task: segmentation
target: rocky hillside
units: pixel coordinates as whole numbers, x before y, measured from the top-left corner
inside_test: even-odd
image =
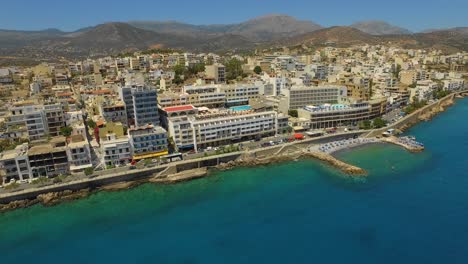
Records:
[[[370,21],[363,21],[354,23],[350,26],[352,27],[369,34],[374,35],[400,35],[411,34],[412,32],[406,29],[396,26],[395,26],[383,21],[374,20]]]

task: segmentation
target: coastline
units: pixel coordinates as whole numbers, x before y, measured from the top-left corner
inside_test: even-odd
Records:
[[[34,199],[25,199],[15,200],[8,203],[0,204],[0,213],[39,204],[46,206],[52,206],[59,203],[83,198],[88,196],[93,193],[100,191],[117,191],[132,188],[144,183],[171,184],[200,178],[209,175],[208,167],[223,171],[239,167],[249,167],[265,165],[281,162],[290,161],[306,158],[314,158],[326,163],[340,170],[346,174],[354,176],[363,176],[368,175],[366,171],[355,166],[342,162],[329,154],[316,152],[306,152],[300,149],[300,145],[309,144],[316,140],[309,140],[307,141],[294,143],[279,147],[272,147],[251,152],[240,152],[237,159],[224,162],[220,162],[221,157],[212,157],[218,159],[219,164],[215,166],[205,166],[201,168],[190,168],[180,172],[167,170],[172,167],[169,165],[163,170],[158,172],[156,175],[152,174],[148,177],[143,177],[139,179],[131,179],[118,182],[113,182],[97,187],[91,187],[81,188],[74,190],[67,189],[67,184],[63,185],[63,190],[38,194]],[[467,91],[451,94],[406,116],[394,124],[383,129],[378,129],[363,133],[363,137],[370,137],[373,135],[377,135],[390,128],[394,128],[400,131],[404,131],[422,121],[428,121],[439,113],[443,112],[449,107],[455,103],[455,96],[463,95],[467,97]],[[359,147],[362,145],[356,145],[349,148]],[[343,151],[348,149],[343,149],[336,151]],[[164,172],[169,173],[164,176]],[[376,145],[381,142],[375,142]],[[263,153],[264,155],[257,155]]]

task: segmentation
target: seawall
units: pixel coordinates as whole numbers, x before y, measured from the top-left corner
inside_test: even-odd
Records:
[[[342,134],[330,135],[314,138],[310,138],[300,141],[269,147],[247,152],[243,151],[206,157],[190,160],[186,160],[155,167],[117,172],[113,174],[106,174],[103,172],[96,173],[96,178],[91,178],[69,182],[44,186],[0,194],[0,211],[11,209],[4,206],[15,201],[19,204],[13,208],[22,207],[37,203],[42,203],[46,205],[48,204],[40,199],[40,195],[47,194],[54,196],[68,196],[72,193],[88,190],[86,193],[88,194],[96,190],[112,190],[129,188],[137,184],[147,182],[151,179],[160,178],[161,181],[153,180],[153,182],[173,182],[168,178],[172,175],[196,169],[205,168],[215,168],[221,164],[227,164],[240,159],[246,155],[251,155],[256,158],[263,159],[282,152],[285,153],[299,150],[310,144],[319,144],[361,135],[366,131],[355,131]],[[188,177],[181,177],[178,181],[192,179]],[[271,160],[258,163],[268,164],[275,161]],[[292,159],[283,157],[276,162]]]
[[[453,93],[431,104],[425,106],[409,114],[400,120],[384,128],[374,130],[368,133],[365,137],[374,137],[381,136],[383,132],[387,131],[387,130],[392,128],[400,131],[404,131],[418,123],[422,121],[428,121],[436,115],[446,110],[447,108],[455,103],[455,96],[462,94],[467,93],[467,91],[460,91],[462,92]]]

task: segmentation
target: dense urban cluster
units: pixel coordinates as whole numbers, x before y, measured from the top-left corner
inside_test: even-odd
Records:
[[[266,146],[275,137],[301,139],[298,135],[312,136],[344,130],[368,129],[374,127],[382,127],[434,100],[438,100],[449,93],[466,88],[468,53],[446,55],[437,51],[411,50],[382,46],[357,46],[349,48],[326,47],[300,54],[285,48],[275,51],[258,51],[250,55],[234,55],[198,54],[155,50],[148,52],[65,63],[43,64],[27,68],[13,67],[0,69],[0,174],[3,184],[32,181],[36,179],[62,177],[66,175],[90,175],[96,170],[107,170],[118,167],[132,167],[141,161],[159,164],[226,147],[238,149],[248,143],[257,142],[256,147]]]

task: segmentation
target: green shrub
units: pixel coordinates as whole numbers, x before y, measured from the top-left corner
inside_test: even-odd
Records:
[[[86,176],[89,176],[93,174],[94,170],[92,167],[90,168],[88,168],[84,169],[84,172]]]

